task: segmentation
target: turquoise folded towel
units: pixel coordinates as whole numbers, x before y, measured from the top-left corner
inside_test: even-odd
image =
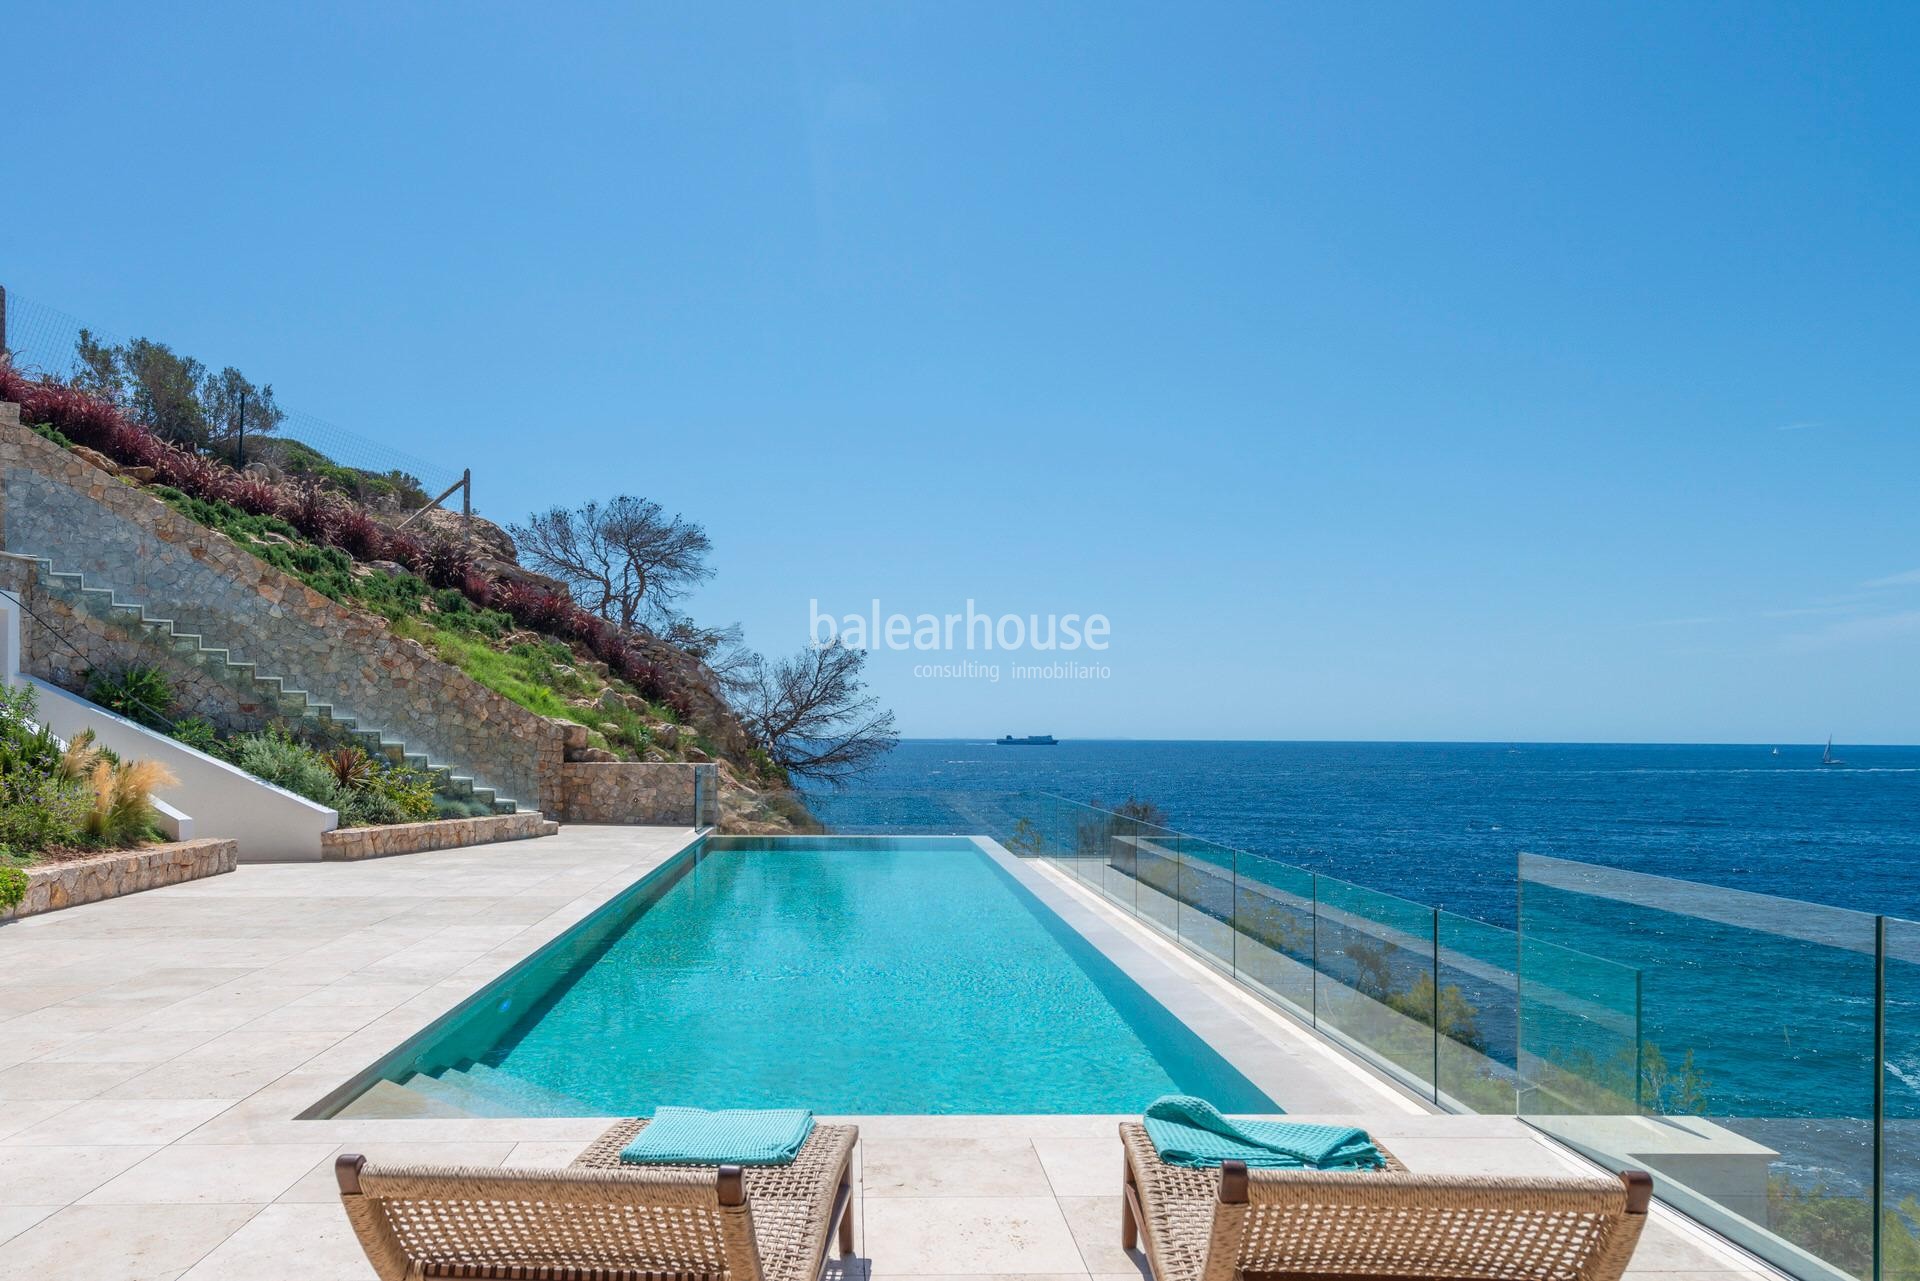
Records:
[[[1231,1122],[1209,1103],[1193,1096],[1166,1095],[1153,1102],[1145,1111],[1143,1124],[1162,1161],[1170,1165],[1191,1168],[1218,1168],[1223,1160],[1234,1159],[1256,1168],[1309,1168],[1323,1170],[1353,1170],[1385,1167],[1385,1161],[1364,1130],[1289,1122],[1255,1121]]]
[[[750,1165],[777,1165],[791,1163],[813,1129],[812,1112],[798,1109],[740,1110],[707,1110],[695,1108],[659,1107],[650,1122],[620,1153],[620,1161],[639,1164]]]

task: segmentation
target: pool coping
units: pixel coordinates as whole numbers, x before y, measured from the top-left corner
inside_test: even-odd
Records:
[[[1355,1108],[1355,1096],[1325,1089],[1329,1075],[1365,1083],[1368,1105],[1394,1104],[1406,1115],[1438,1114],[1442,1111],[1406,1087],[1404,1083],[1310,1029],[1279,1006],[1174,943],[1163,932],[1138,919],[1128,917],[1114,905],[1039,860],[1018,858],[989,837],[974,837],[975,843],[1158,1003],[1291,1114],[1349,1112]]]
[[[680,875],[684,864],[712,834],[708,829],[692,831],[685,841],[625,887],[618,889],[576,921],[480,985],[466,997],[419,1028],[316,1100],[292,1119],[299,1121],[330,1121],[386,1075],[397,1061],[417,1057],[420,1050],[439,1041],[451,1030],[474,1016],[483,997],[536,968],[587,930],[624,910],[624,905],[670,877]]]

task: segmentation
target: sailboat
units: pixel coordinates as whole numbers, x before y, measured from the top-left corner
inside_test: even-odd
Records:
[[[1844,761],[1832,755],[1832,738],[1830,734],[1820,763],[1824,767],[1838,767],[1846,765]]]

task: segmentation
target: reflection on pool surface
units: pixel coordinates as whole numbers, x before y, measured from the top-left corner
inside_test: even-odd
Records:
[[[712,839],[681,856],[515,973],[484,990],[386,1076],[385,1095],[399,1085],[445,1111],[487,1115],[649,1114],[657,1105],[804,1106],[825,1113],[1137,1113],[1158,1094],[1176,1091],[1205,1095],[1227,1111],[1273,1112],[1276,1105],[1044,905],[984,848],[965,839]]]

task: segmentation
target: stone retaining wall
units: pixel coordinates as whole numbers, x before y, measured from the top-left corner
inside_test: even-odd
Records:
[[[450,819],[414,823],[338,829],[322,835],[323,860],[348,861],[540,837],[555,834],[559,826],[536,813],[524,812],[511,815]]]
[[[45,590],[28,559],[0,554],[0,589],[19,597],[26,611],[21,621],[21,670],[76,693],[83,693],[88,671],[97,668],[112,670],[137,663],[163,670],[180,704],[229,732],[242,733],[262,729],[274,715],[257,686],[231,686],[216,678],[213,672],[169,647],[161,637],[124,618],[108,618],[73,607],[68,598]]]
[[[17,918],[233,871],[237,861],[237,841],[221,839],[204,839],[100,854],[82,859],[28,868],[29,885],[24,900],[11,913],[0,913],[0,920]]]
[[[564,733],[557,724],[504,698],[434,657],[423,645],[392,636],[383,618],[332,602],[219,534],[172,510],[160,501],[24,428],[0,421],[0,548],[50,559],[57,570],[83,572],[91,585],[105,586],[229,650],[236,661],[247,661],[351,715],[527,807],[559,812]],[[54,668],[51,645],[27,656],[32,674],[67,685]],[[184,676],[185,663],[169,662],[166,671]]]
[[[568,822],[593,824],[696,825],[696,797],[711,808],[719,781],[717,768],[708,764],[622,762],[568,762],[561,765],[562,799],[561,812]]]

